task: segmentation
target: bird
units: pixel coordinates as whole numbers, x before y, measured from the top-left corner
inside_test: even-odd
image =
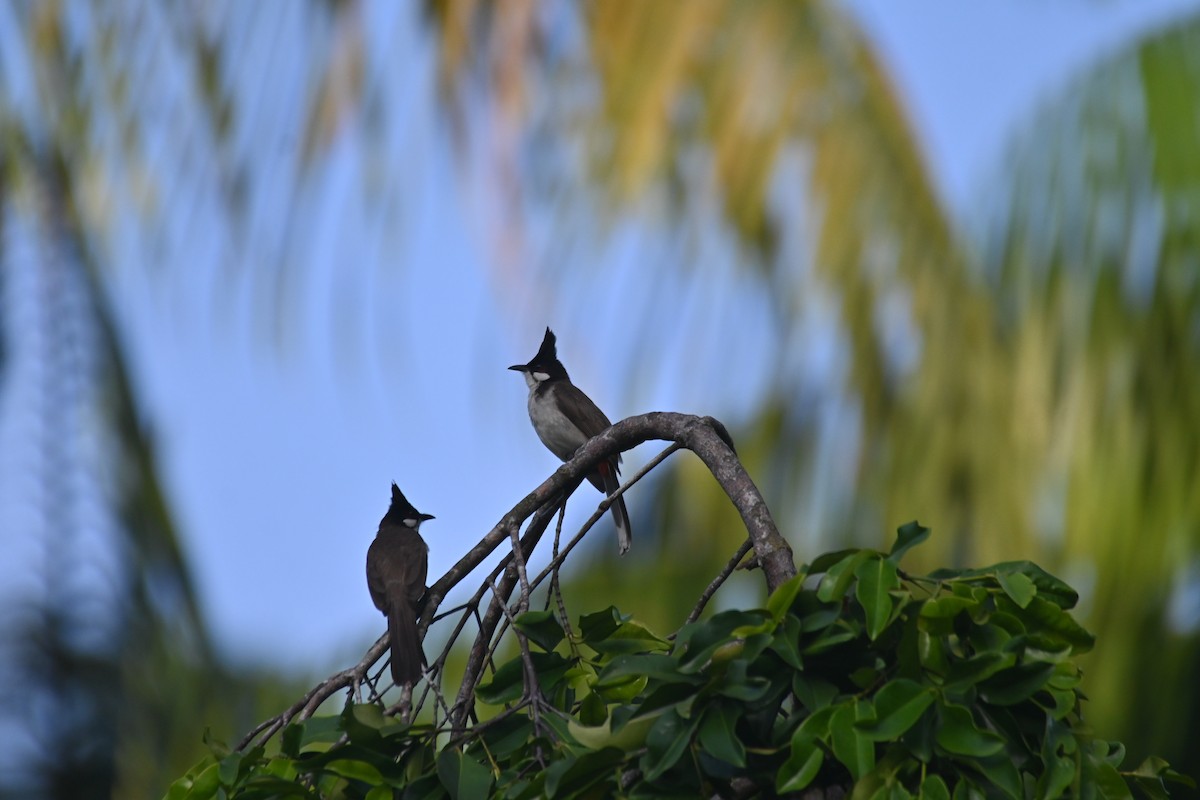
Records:
[[[585,443],[611,426],[611,422],[589,397],[572,383],[564,366],[557,357],[555,333],[547,326],[539,351],[528,363],[507,367],[522,373],[529,389],[528,406],[529,417],[540,440],[556,456],[565,463]],[[611,497],[618,488],[620,454],[599,463],[586,477],[595,487]],[[630,549],[632,541],[630,521],[623,497],[617,496],[612,500],[611,511],[616,524],[619,554],[623,555]]]
[[[422,675],[423,655],[416,625],[416,605],[424,593],[428,566],[428,547],[418,532],[422,523],[435,518],[431,515],[419,513],[407,500],[394,481],[391,485],[391,503],[380,522],[377,534],[367,552],[366,571],[368,588],[375,606],[387,617],[391,654],[390,663],[393,679],[397,686],[414,684]]]

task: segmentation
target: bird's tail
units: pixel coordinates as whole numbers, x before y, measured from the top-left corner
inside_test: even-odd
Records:
[[[389,607],[388,611],[389,635],[391,650],[391,671],[395,685],[415,684],[422,674],[423,653],[418,637],[415,614],[402,586],[389,587]]]
[[[630,550],[632,543],[631,527],[627,510],[623,496],[617,496],[612,502],[610,509],[616,525],[618,542],[619,554],[623,555]],[[610,462],[602,462],[598,468],[603,481],[603,490],[610,498],[616,492],[620,485],[615,465]]]

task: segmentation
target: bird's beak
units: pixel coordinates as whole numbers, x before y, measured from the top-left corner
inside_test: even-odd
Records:
[[[422,522],[434,519],[436,518],[432,515],[423,513],[418,515]]]
[[[506,369],[515,371],[524,372],[528,371],[528,365],[514,365],[509,367]]]

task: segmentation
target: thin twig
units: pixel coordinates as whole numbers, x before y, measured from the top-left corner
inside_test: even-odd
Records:
[[[469,654],[458,696],[452,709],[452,727],[456,731],[462,727],[467,713],[474,707],[473,699],[475,688],[482,674],[483,665],[487,662],[490,640],[503,615],[504,608],[517,580],[516,567],[510,562],[497,585],[500,594],[494,594],[488,610],[480,622],[480,628]],[[540,539],[556,509],[544,506],[537,511],[519,545],[526,559]]]
[[[557,569],[584,536],[607,512],[613,498],[617,497],[639,481],[654,468],[677,450],[682,449],[682,445],[672,444],[649,461],[636,473],[618,488],[610,498],[606,498],[599,503],[597,508],[589,518],[584,522],[579,531],[575,534],[562,551],[552,558],[551,562],[530,583],[533,588],[538,587],[552,571]]]
[[[528,637],[517,627],[515,617],[507,604],[502,603],[501,607],[508,624],[514,631],[518,644],[523,667],[524,698],[528,699],[535,736],[539,738],[542,734],[540,711],[543,704],[543,699],[537,679],[537,672],[532,660],[532,654],[529,648]],[[494,584],[492,588],[494,597],[500,595]],[[537,759],[541,759],[540,746],[537,752]]]
[[[528,610],[531,591],[526,570],[525,559],[523,555],[518,534],[518,530],[514,528],[510,534],[513,547],[513,562],[516,568],[521,588],[518,603],[519,612],[523,613]]]
[[[698,619],[707,604],[714,594],[736,569],[738,565],[753,546],[748,538],[739,547],[733,556],[721,571],[706,588],[701,595],[696,605],[686,619],[684,625],[692,623]]]
[[[556,602],[559,620],[572,653],[577,653],[577,647],[559,582],[559,566],[562,562],[559,558],[560,540],[565,514],[565,504],[560,509],[557,518],[556,527],[552,550],[552,557],[551,561],[554,566],[551,575],[551,582],[550,589],[547,595],[547,609],[552,599]]]

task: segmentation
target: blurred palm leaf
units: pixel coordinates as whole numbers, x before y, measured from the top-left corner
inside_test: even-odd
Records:
[[[1042,115],[1012,146],[1008,183],[981,238],[986,267],[1016,350],[1015,373],[1031,396],[1015,416],[1037,440],[1039,492],[1024,501],[1032,519],[1040,510],[1039,542],[1046,558],[1090,580],[1090,621],[1103,633],[1087,665],[1094,724],[1106,730],[1136,731],[1137,750],[1182,753],[1181,743],[1195,741],[1200,697],[1191,678],[1200,650],[1200,612],[1195,599],[1200,583],[1200,298],[1200,19],[1193,16],[1100,64]]]
[[[58,797],[156,796],[203,753],[202,728],[208,724],[218,739],[238,734],[293,695],[291,682],[228,668],[212,649],[160,481],[153,444],[107,289],[128,262],[168,263],[181,234],[177,221],[213,212],[225,223],[207,228],[210,262],[232,270],[252,262],[225,257],[242,238],[257,239],[255,206],[272,177],[257,169],[242,137],[252,105],[228,79],[245,56],[240,36],[273,34],[279,19],[242,4],[164,7],[148,3],[46,3],[0,7],[0,33],[7,50],[0,67],[0,304],[4,312],[0,341],[5,443],[0,469],[17,478],[4,487],[6,534],[22,545],[9,553],[44,552],[45,558],[15,558],[26,573],[3,612],[6,684],[0,722],[10,737],[0,794]],[[297,172],[329,142],[345,106],[315,101]],[[302,32],[321,35],[334,17],[328,6],[312,4],[294,20]],[[291,271],[254,271],[249,277],[275,289],[255,293],[276,303],[287,294]],[[330,61],[317,60],[313,72],[334,63],[353,80],[354,66],[336,53],[358,51],[352,37],[331,40]],[[267,301],[267,320],[278,312]]]

